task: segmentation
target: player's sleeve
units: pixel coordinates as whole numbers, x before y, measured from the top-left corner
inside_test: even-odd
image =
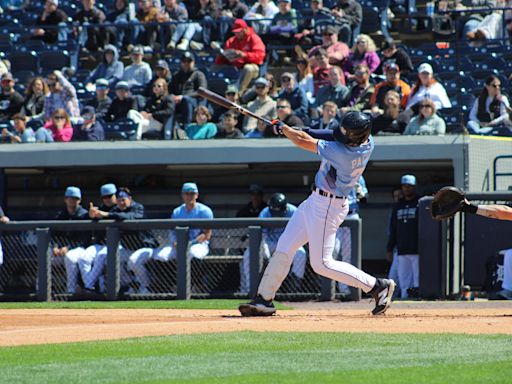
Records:
[[[320,156],[330,162],[335,163],[336,153],[335,149],[336,145],[336,142],[331,142],[323,140],[319,140],[317,144],[317,151]]]
[[[204,206],[200,213],[200,218],[209,219],[213,219],[214,217],[213,212],[210,207],[206,206]]]

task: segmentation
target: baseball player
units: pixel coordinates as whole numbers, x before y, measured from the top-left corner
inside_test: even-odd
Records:
[[[298,208],[292,216],[278,242],[276,250],[271,258],[260,283],[256,297],[251,302],[238,306],[242,316],[271,316],[276,311],[272,301],[282,282],[288,273],[297,249],[309,241],[309,254],[311,266],[315,272],[326,277],[361,289],[372,296],[377,304],[371,312],[375,315],[384,313],[390,305],[395,286],[394,280],[378,279],[347,263],[335,260],[333,254],[336,232],[349,210],[347,196],[363,173],[374,147],[373,139],[370,135],[371,129],[371,119],[368,115],[358,112],[349,112],[344,117],[340,126],[333,130],[298,130],[277,122],[274,129],[283,134],[298,147],[317,154],[321,157],[321,163],[315,178],[315,183],[312,193]]]
[[[158,260],[163,262],[173,260],[176,256],[177,245],[174,231],[171,231],[170,240],[170,245],[156,248],[142,248],[135,251],[130,257],[128,263],[128,267],[134,274],[139,285],[139,289],[138,293],[144,294],[149,292],[150,278],[145,263],[150,259]],[[196,184],[191,182],[187,182],[183,184],[181,192],[183,203],[172,211],[171,219],[213,219],[213,212],[209,207],[197,201],[200,193]],[[188,257],[199,259],[203,259],[209,252],[209,240],[212,234],[212,229],[191,228],[189,231],[189,238]]]
[[[259,215],[260,218],[283,217],[291,217],[298,207],[287,202],[286,196],[281,193],[276,193],[268,200],[268,207],[264,208]],[[260,250],[261,254],[268,260],[275,251],[277,246],[278,240],[285,228],[264,228],[262,232],[262,238]],[[291,277],[296,288],[300,287],[300,283],[304,276],[306,261],[306,252],[304,248],[300,247],[295,254],[292,265],[292,273]],[[246,249],[243,256],[243,260],[241,264],[241,287],[240,291],[245,293],[249,292],[249,276],[250,254],[249,249]]]
[[[1,206],[0,207],[0,223],[7,223],[10,221],[9,217],[5,215],[3,210]],[[0,267],[3,263],[3,251],[2,247],[1,238],[0,239]]]

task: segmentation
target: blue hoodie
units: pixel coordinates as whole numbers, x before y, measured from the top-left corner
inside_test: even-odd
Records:
[[[86,82],[94,83],[98,78],[104,78],[108,80],[111,90],[119,80],[123,77],[124,67],[123,63],[119,60],[119,56],[118,49],[113,45],[110,44],[105,46],[103,56],[103,62],[98,65],[90,75]],[[112,62],[108,65],[105,59],[105,53],[109,51],[113,52],[114,56]]]

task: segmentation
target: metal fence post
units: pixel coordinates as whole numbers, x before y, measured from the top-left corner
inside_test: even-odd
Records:
[[[249,268],[249,281],[250,295],[254,296],[257,292],[260,277],[262,270],[262,261],[260,251],[260,247],[262,236],[262,228],[259,226],[249,226],[249,253],[250,257]]]
[[[175,231],[177,243],[177,259],[177,299],[184,300],[189,300],[191,297],[191,261],[188,257],[188,241],[189,231],[188,227],[176,227]]]
[[[362,268],[362,221],[359,217],[358,219],[353,219],[346,223],[349,225],[351,232],[351,264],[360,269]],[[350,300],[357,301],[361,300],[362,294],[361,289],[353,287],[350,287],[351,294],[350,295]]]
[[[120,237],[120,232],[119,228],[113,227],[107,227],[106,230],[107,256],[107,288],[107,300],[117,300],[120,287],[120,271],[119,252],[118,252]]]
[[[49,228],[36,228],[37,242],[37,251],[38,269],[37,278],[38,276],[37,285],[37,295],[38,301],[50,301],[51,295],[51,287],[52,283],[51,276],[51,256],[49,250],[50,237]]]

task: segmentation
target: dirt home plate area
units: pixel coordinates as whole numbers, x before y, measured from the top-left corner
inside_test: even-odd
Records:
[[[371,304],[366,300],[356,303],[284,303],[295,309],[289,310],[280,310],[277,315],[269,318],[242,318],[236,309],[230,310],[123,309],[0,309],[0,346],[6,346],[119,339],[137,337],[182,334],[244,331],[313,332],[375,332],[398,333],[425,333],[512,334],[512,303],[483,301],[467,302],[395,302],[385,315],[375,317],[370,315]]]

